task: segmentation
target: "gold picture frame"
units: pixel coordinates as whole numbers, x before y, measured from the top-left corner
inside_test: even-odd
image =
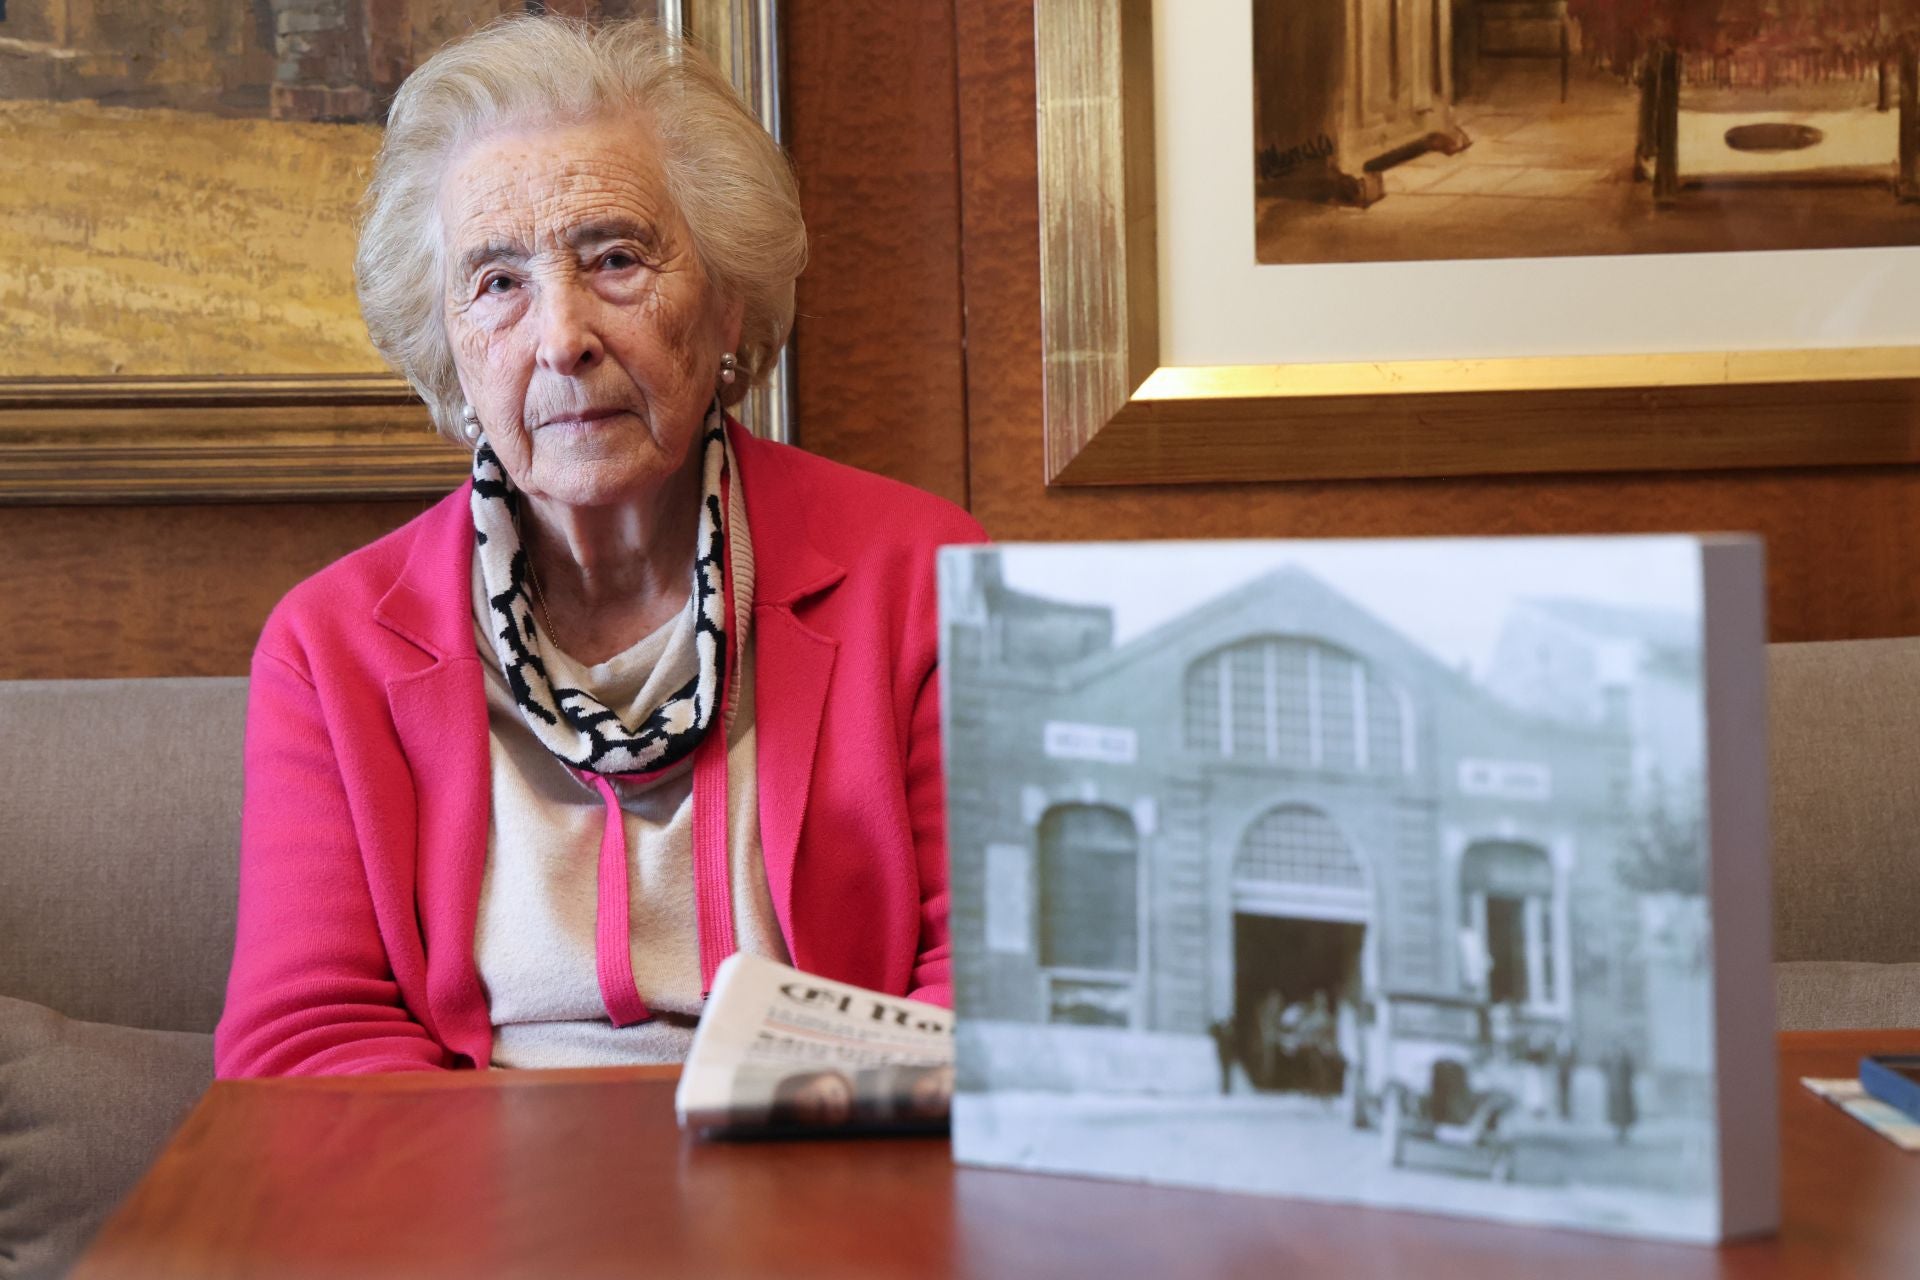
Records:
[[[1046,480],[1057,485],[1161,484],[1494,474],[1889,464],[1920,462],[1920,347],[1235,366],[1181,366],[1162,363],[1155,175],[1152,0],[1038,0],[1035,6]]]
[[[206,376],[0,377],[0,505],[407,498],[440,495],[465,476],[468,460],[433,432],[425,407],[398,376],[373,370],[318,374],[210,374]],[[708,51],[778,136],[777,0],[659,0],[660,21]],[[737,413],[758,433],[784,439],[790,407],[784,359],[774,386],[755,392]]]
[[[464,458],[432,432],[426,410],[403,380],[381,374],[286,377],[20,379],[0,382],[0,504],[64,504],[169,501],[278,500],[320,497],[374,499],[445,493],[465,475]]]

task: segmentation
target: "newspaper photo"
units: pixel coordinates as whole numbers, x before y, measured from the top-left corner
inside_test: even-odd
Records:
[[[709,1134],[817,1134],[867,1132],[938,1132],[946,1130],[953,1082],[953,1019],[948,1009],[813,976],[756,956],[738,952],[722,964],[675,1094],[680,1127]]]

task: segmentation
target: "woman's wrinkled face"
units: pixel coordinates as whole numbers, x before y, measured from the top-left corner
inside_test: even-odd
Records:
[[[447,277],[444,317],[462,387],[491,445],[521,492],[569,505],[594,506],[652,497],[689,465],[705,414],[714,397],[720,359],[738,344],[742,308],[713,289],[697,257],[685,222],[669,197],[650,125],[635,117],[499,130],[471,142],[455,156],[442,182],[439,203]]]

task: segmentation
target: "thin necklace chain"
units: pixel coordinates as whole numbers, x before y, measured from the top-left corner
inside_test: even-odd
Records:
[[[542,621],[546,628],[549,641],[556,649],[564,652],[565,647],[560,640],[557,630],[552,623],[549,609],[532,551],[529,547],[526,553],[529,573],[539,607]]]

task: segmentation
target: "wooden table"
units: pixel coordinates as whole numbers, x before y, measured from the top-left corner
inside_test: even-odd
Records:
[[[1799,1087],[1801,1075],[1851,1075],[1862,1051],[1920,1051],[1920,1033],[1793,1033],[1781,1036],[1785,1225],[1779,1237],[1711,1250],[1299,1202],[953,1167],[942,1139],[703,1143],[678,1134],[671,1113],[671,1068],[216,1083],[81,1262],[77,1277],[411,1277],[679,1275],[695,1276],[1010,1276],[1507,1277],[1614,1280],[1624,1277],[1920,1277],[1920,1155],[1907,1155]]]

